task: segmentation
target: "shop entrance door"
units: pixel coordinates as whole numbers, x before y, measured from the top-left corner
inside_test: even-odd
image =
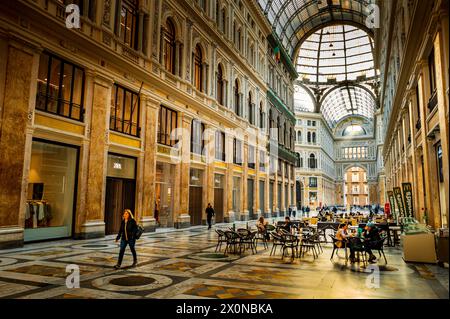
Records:
[[[191,225],[201,225],[202,223],[202,218],[203,206],[202,199],[203,187],[195,186],[190,186],[189,191],[189,211],[191,218]]]
[[[214,191],[214,204],[215,218],[215,222],[218,223],[222,223],[224,218],[223,213],[224,203],[223,198],[224,200],[224,192],[223,188],[215,188]]]
[[[135,201],[135,181],[131,180],[107,177],[106,188],[105,211],[105,235],[117,234],[120,229],[121,220],[124,209],[130,209],[134,215]]]

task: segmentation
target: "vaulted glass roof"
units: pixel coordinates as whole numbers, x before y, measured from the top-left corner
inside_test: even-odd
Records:
[[[369,79],[375,76],[373,57],[373,39],[364,31],[351,25],[333,25],[321,29],[311,35],[302,43],[297,60],[297,71],[302,82],[307,83],[323,84],[347,81],[354,81],[360,79]]]
[[[334,128],[341,120],[349,116],[361,116],[369,120],[373,118],[376,102],[371,94],[365,89],[361,87],[345,85],[334,89],[325,97],[321,105],[321,111],[330,128]]]
[[[364,26],[368,17],[371,13],[371,9],[370,4],[374,4],[375,0],[257,0],[268,20],[272,26],[274,34],[278,36],[279,40],[282,44],[289,55],[293,57],[299,44],[303,39],[306,36],[319,26],[339,22],[343,23],[347,22]]]

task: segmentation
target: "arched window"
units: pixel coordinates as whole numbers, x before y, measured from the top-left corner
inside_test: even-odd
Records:
[[[252,124],[254,124],[254,107],[252,101],[252,96],[251,92],[249,92],[248,107],[248,114],[249,122]]]
[[[239,116],[241,116],[241,112],[240,111],[241,107],[240,104],[240,98],[239,83],[237,79],[235,81],[234,95],[235,105],[235,113]]]
[[[295,139],[295,136],[294,131],[291,126],[290,130],[289,141],[289,147],[292,148],[294,147],[294,143],[293,143]]]
[[[314,154],[310,154],[309,159],[309,168],[313,169],[317,168],[317,163],[316,158]]]
[[[221,12],[221,30],[225,35],[226,33],[226,10],[224,7]]]
[[[218,65],[217,80],[217,100],[219,104],[224,105],[224,88],[223,69],[221,64]]]
[[[242,30],[240,27],[237,32],[237,47],[239,51],[241,51],[242,45]]]
[[[202,53],[200,45],[197,44],[195,49],[194,60],[194,84],[197,89],[198,90],[202,92],[203,92],[203,84],[202,86],[203,78],[203,64],[202,66],[203,60]]]
[[[277,139],[278,139],[281,144],[284,131],[283,133],[283,128],[281,123],[281,119],[282,118],[278,117],[277,122],[277,126],[278,130]]]
[[[205,129],[205,125],[201,122],[195,119],[193,119],[191,125],[191,152],[197,154],[202,155],[202,153],[204,149],[204,141],[203,137]]]
[[[260,102],[259,112],[260,126],[259,124],[260,129],[263,129],[264,128],[265,118],[265,113],[263,111],[263,104],[264,103]]]
[[[300,143],[302,142],[302,134],[300,130],[297,132],[297,142]]]
[[[215,14],[215,18],[216,26],[219,27],[220,27],[220,13],[221,15],[220,8],[220,2],[217,0],[216,3]]]
[[[310,143],[311,143],[311,132],[307,132],[307,142]]]
[[[163,28],[163,32],[164,52],[165,56],[164,57],[164,63],[166,70],[175,75],[175,57],[176,53],[175,40],[175,28],[173,23],[171,19],[167,19],[165,28]]]
[[[314,131],[312,134],[312,143],[316,143],[316,134]]]

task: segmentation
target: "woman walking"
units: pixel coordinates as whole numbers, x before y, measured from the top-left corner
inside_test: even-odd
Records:
[[[121,238],[120,246],[120,250],[119,257],[117,265],[115,265],[114,269],[120,269],[121,265],[127,244],[129,246],[133,256],[133,263],[131,267],[136,266],[137,262],[137,257],[135,249],[135,244],[136,240],[135,236],[137,231],[137,224],[132,213],[130,209],[125,209],[122,216],[122,220],[119,232],[116,238],[116,244]]]

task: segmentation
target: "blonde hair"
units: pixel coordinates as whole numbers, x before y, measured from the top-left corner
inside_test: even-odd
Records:
[[[131,219],[134,219],[134,217],[130,209],[125,209],[123,212],[122,217],[123,219],[124,214],[127,213],[128,213]]]

